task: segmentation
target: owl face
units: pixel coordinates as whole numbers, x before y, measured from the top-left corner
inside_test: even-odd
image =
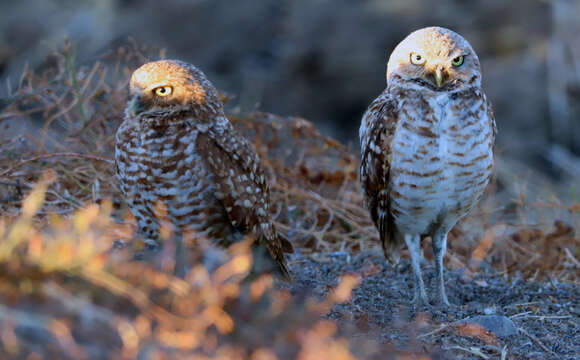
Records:
[[[141,114],[150,116],[165,115],[174,111],[178,111],[199,108],[213,108],[220,103],[217,96],[217,91],[201,71],[192,65],[176,60],[163,60],[149,63],[143,65],[134,72],[130,81],[130,101],[128,107],[129,113],[133,116]]]
[[[479,86],[481,81],[479,60],[471,45],[460,35],[450,30],[439,27],[428,27],[413,32],[397,45],[389,60],[387,68],[387,82],[398,81],[413,84],[432,91],[452,91],[456,89],[474,86]]]

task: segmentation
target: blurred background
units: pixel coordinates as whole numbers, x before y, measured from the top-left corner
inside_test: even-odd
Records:
[[[260,110],[285,115],[297,115],[313,121],[323,134],[335,137],[354,151],[358,149],[358,129],[360,118],[367,106],[385,87],[385,68],[388,57],[395,45],[414,29],[432,25],[448,27],[460,33],[471,42],[482,62],[484,86],[494,105],[499,131],[497,151],[510,170],[516,172],[534,169],[552,181],[565,183],[570,194],[578,196],[573,185],[580,177],[580,12],[580,0],[496,0],[476,1],[444,0],[435,2],[427,0],[386,1],[382,0],[256,0],[249,1],[203,0],[24,0],[14,1],[2,0],[0,19],[0,97],[6,95],[7,78],[15,85],[25,66],[35,69],[68,36],[75,50],[77,64],[89,64],[110,49],[130,38],[151,48],[166,50],[156,53],[194,63],[203,70],[220,90],[236,96],[232,103],[243,111]]]

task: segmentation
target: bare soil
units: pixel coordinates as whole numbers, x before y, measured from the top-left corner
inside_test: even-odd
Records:
[[[499,273],[493,268],[484,264],[480,272],[470,279],[460,270],[446,272],[446,289],[452,307],[431,306],[415,307],[411,304],[413,281],[413,274],[408,261],[403,260],[395,266],[388,264],[381,253],[374,251],[365,251],[353,256],[344,253],[322,254],[317,260],[298,257],[291,265],[294,282],[288,286],[293,294],[305,293],[321,297],[327,296],[340,277],[346,273],[358,274],[363,282],[353,291],[353,296],[349,302],[335,306],[327,316],[337,321],[341,327],[351,338],[370,337],[382,343],[392,344],[401,349],[424,349],[435,358],[448,359],[465,359],[500,358],[503,351],[509,359],[579,359],[580,353],[580,286],[548,279],[542,282],[527,282],[516,276],[506,276]],[[515,325],[515,332],[506,331],[495,327],[489,332],[471,329],[461,326],[471,318],[482,315],[487,317],[495,315],[505,317]],[[423,267],[426,284],[434,283],[434,266],[425,262]]]

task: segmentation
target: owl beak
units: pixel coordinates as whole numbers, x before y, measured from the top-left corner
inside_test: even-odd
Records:
[[[139,95],[135,95],[130,101],[128,105],[128,108],[132,116],[134,116],[144,111],[146,108],[145,104],[144,104]]]
[[[435,84],[436,82],[437,87],[441,87],[441,86],[443,82],[443,76],[442,69],[438,67],[435,71],[434,75],[435,79]]]
[[[428,70],[428,75],[431,79],[432,83],[438,87],[439,88],[441,87],[445,79],[444,69],[440,64],[429,69]]]

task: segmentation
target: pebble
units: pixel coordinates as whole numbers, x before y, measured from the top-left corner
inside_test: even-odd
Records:
[[[505,338],[514,335],[518,333],[517,327],[512,320],[504,316],[498,315],[479,315],[460,321],[463,323],[473,324],[477,324],[483,327],[491,332],[496,336],[501,338]]]

